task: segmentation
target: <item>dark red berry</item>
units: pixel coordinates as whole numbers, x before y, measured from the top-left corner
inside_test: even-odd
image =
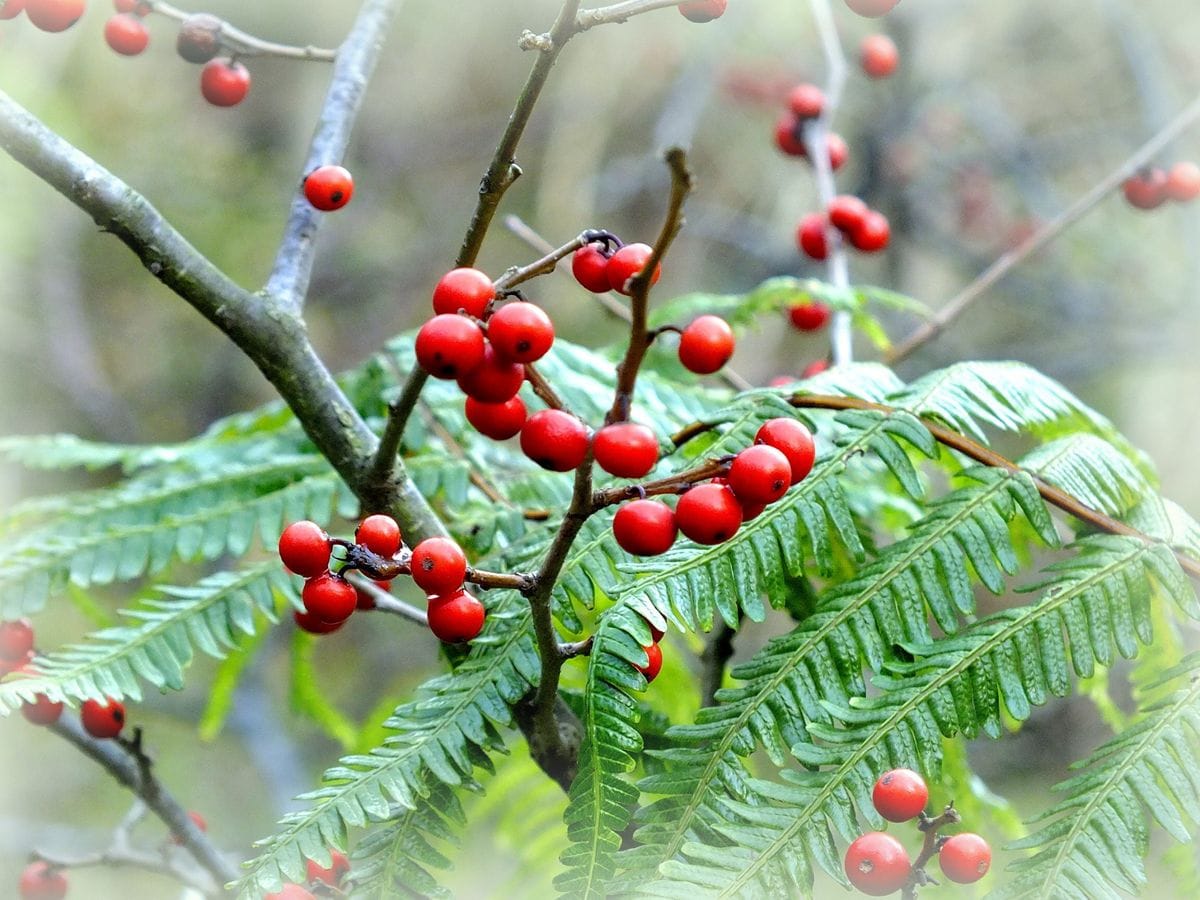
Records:
[[[34,647],[34,633],[31,621],[27,617],[22,619],[0,623],[0,659],[12,663],[24,662]]]
[[[462,309],[469,315],[477,319],[483,319],[488,305],[495,297],[495,288],[491,279],[480,270],[463,266],[444,274],[435,287],[432,300],[435,314],[452,314]]]
[[[198,830],[202,832],[207,832],[207,823],[204,817],[200,813],[190,810],[187,814],[189,818]],[[178,834],[172,834],[170,839],[173,844],[180,845],[184,843],[183,839]]]
[[[851,233],[859,227],[869,211],[867,204],[857,197],[850,195],[838,195],[830,201],[827,212],[830,221],[835,227],[844,232]]]
[[[615,252],[609,260],[606,269],[609,286],[613,290],[623,294],[629,295],[628,281],[640,272],[645,266],[653,253],[652,248],[643,243],[626,244]],[[650,284],[658,283],[661,275],[661,265],[655,267]]]
[[[25,7],[26,15],[33,24],[41,30],[54,33],[61,32],[71,27],[84,13],[87,0],[27,0]]]
[[[727,0],[688,0],[679,4],[678,9],[681,14],[690,21],[696,23],[707,23],[720,17],[725,13],[727,6]]]
[[[853,11],[863,17],[878,18],[888,13],[898,4],[900,0],[846,0],[846,5]]]
[[[350,863],[348,857],[343,853],[335,849],[330,849],[331,862],[328,867],[321,866],[313,860],[307,860],[307,878],[309,883],[322,882],[327,885],[337,887],[350,869]]]
[[[1181,202],[1188,202],[1200,195],[1200,166],[1190,161],[1177,162],[1168,172],[1165,190],[1170,199]]]
[[[733,331],[724,319],[713,315],[704,315],[695,320],[685,328],[681,334],[678,351],[680,361],[688,370],[698,374],[711,374],[723,367],[733,354],[735,343]]]
[[[201,75],[201,93],[210,104],[221,107],[230,107],[238,104],[247,96],[251,83],[251,78],[248,70],[243,64],[224,58],[218,58],[210,61],[204,65]]]
[[[500,308],[487,321],[487,339],[502,356],[513,362],[522,363],[534,362],[543,357],[551,348],[555,334],[552,319],[539,307],[529,302],[511,302]]]
[[[1139,209],[1149,210],[1160,206],[1167,198],[1167,176],[1161,169],[1153,168],[1144,170],[1126,180],[1123,185],[1124,195],[1129,204]]]
[[[102,702],[91,698],[81,703],[80,712],[81,723],[85,731],[94,737],[101,739],[115,738],[124,728],[125,720],[125,706],[119,701],[111,697]]]
[[[58,701],[50,701],[47,695],[38,693],[32,702],[25,702],[22,706],[22,713],[29,722],[36,725],[49,725],[58,721],[65,705]]]
[[[740,504],[731,489],[725,484],[708,483],[692,487],[680,497],[676,507],[675,518],[680,531],[687,537],[699,544],[710,545],[721,543],[733,537],[742,523],[743,513]]]
[[[828,223],[826,216],[820,213],[810,213],[803,217],[797,227],[796,234],[797,246],[810,258],[818,261],[826,259],[828,254],[828,244],[826,230]]]
[[[467,396],[465,407],[466,418],[471,425],[482,434],[495,440],[504,440],[514,437],[519,433],[527,418],[526,406],[519,396],[515,396],[502,403],[487,403]]]
[[[307,611],[326,623],[339,623],[347,619],[357,607],[357,595],[353,586],[341,576],[326,572],[307,580],[302,591],[301,598]]]
[[[613,520],[613,532],[618,545],[628,553],[640,556],[654,556],[664,553],[673,545],[677,532],[675,513],[664,503],[648,499],[641,499],[626,503],[619,508]]]
[[[326,622],[310,612],[298,610],[293,610],[293,618],[296,625],[302,630],[315,635],[322,635],[332,633],[340,629],[349,618],[334,622]]]
[[[106,21],[104,32],[106,43],[118,54],[129,56],[137,55],[145,50],[149,42],[149,32],[141,18],[131,14],[120,13],[111,17]]]
[[[353,177],[347,169],[338,165],[324,165],[315,169],[306,176],[303,182],[303,190],[306,198],[313,207],[322,211],[333,211],[344,207],[350,200],[353,194],[354,186]]]
[[[213,15],[205,13],[196,13],[189,16],[181,23],[176,42],[176,48],[179,55],[188,62],[198,64],[206,63],[215,58],[221,49],[220,39],[222,24],[221,20]]]
[[[917,817],[925,808],[928,802],[929,794],[925,781],[917,772],[902,768],[889,771],[880,776],[873,788],[872,799],[874,807],[884,819],[893,822],[905,822]]]
[[[792,484],[798,483],[811,471],[815,458],[815,444],[812,434],[803,423],[795,419],[781,418],[770,419],[762,425],[756,434],[755,443],[767,445],[779,450],[787,457],[792,469]]]
[[[428,605],[428,619],[430,629],[436,637],[447,643],[458,643],[472,640],[482,629],[485,617],[485,609],[477,599],[464,590],[458,590],[451,594],[430,597]]]
[[[774,132],[774,139],[777,147],[785,154],[797,157],[804,157],[808,154],[800,133],[801,121],[792,113],[786,113],[776,120]]]
[[[658,441],[652,430],[646,426],[634,423],[616,423],[602,427],[593,437],[593,451],[596,463],[606,472],[622,478],[639,478],[650,472],[658,460],[659,452]]]
[[[478,369],[483,363],[485,355],[485,342],[483,332],[477,324],[470,319],[456,314],[438,314],[425,323],[418,332],[415,343],[417,360],[424,370],[434,377],[444,379],[454,379]]]
[[[800,331],[809,332],[819,330],[826,325],[831,315],[831,309],[825,304],[811,299],[809,302],[789,307],[788,314],[792,325]]]
[[[896,838],[882,832],[871,832],[856,839],[847,849],[844,861],[845,872],[852,885],[860,891],[871,896],[884,896],[902,890],[911,873],[911,864],[904,848]]]
[[[483,402],[496,403],[506,402],[517,394],[525,380],[525,369],[521,363],[511,361],[498,353],[492,344],[486,344],[481,364],[472,370],[459,376],[457,380],[460,389],[467,395]]]
[[[421,542],[412,550],[411,565],[411,575],[415,583],[428,594],[449,595],[463,586],[466,574],[467,560],[460,546],[452,539],[441,537],[432,537]]]
[[[525,455],[544,468],[553,471],[565,472],[577,468],[586,457],[590,441],[587,427],[578,419],[563,410],[547,409],[538,412],[529,417],[521,431],[520,446]]]
[[[375,553],[389,559],[395,555],[400,548],[402,540],[401,531],[395,519],[385,514],[375,514],[365,518],[355,530],[355,541]]]
[[[743,505],[755,505],[772,503],[781,498],[791,484],[791,466],[789,460],[780,450],[765,444],[757,444],[743,450],[736,455],[727,476],[729,486]]]
[[[825,102],[824,92],[814,84],[802,83],[792,88],[788,95],[787,102],[790,109],[795,116],[801,119],[816,118],[822,114]]]
[[[0,2],[0,20],[6,20],[14,18],[24,10],[25,4],[25,0],[4,0],[4,2]]]
[[[899,52],[893,40],[885,34],[872,34],[865,37],[860,44],[860,64],[865,74],[874,79],[880,79],[888,77],[896,71],[899,63]]]
[[[293,573],[308,578],[318,575],[327,569],[331,554],[331,544],[328,536],[321,527],[310,521],[305,520],[291,524],[285,528],[279,539],[278,550],[284,565]]]
[[[849,232],[847,237],[851,245],[864,252],[877,252],[886,248],[890,239],[890,224],[885,215],[875,210],[868,210],[858,226]]]
[[[663,657],[662,650],[657,642],[643,648],[648,660],[645,665],[641,665],[635,664],[635,668],[643,675],[648,683],[653,681],[660,672],[663,662]]]
[[[23,870],[20,877],[18,887],[21,900],[61,900],[66,896],[68,888],[68,880],[65,873],[44,861],[39,860],[29,863]]]
[[[581,286],[593,293],[605,293],[612,289],[608,280],[607,266],[609,258],[603,251],[600,244],[588,244],[576,251],[572,258],[572,273]]]
[[[942,872],[948,880],[962,884],[974,883],[982,878],[990,868],[991,856],[990,847],[981,836],[971,833],[962,833],[951,837],[944,843],[939,852],[939,862]]]

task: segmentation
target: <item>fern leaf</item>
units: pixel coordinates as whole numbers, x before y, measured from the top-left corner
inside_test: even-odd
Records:
[[[1092,434],[1081,433],[1046,443],[1019,460],[1022,467],[1038,475],[1047,482],[1071,494],[1085,504],[1121,519],[1145,498],[1155,494],[1154,487],[1140,470],[1111,444]]]
[[[449,896],[449,892],[439,885],[430,869],[448,869],[451,863],[429,839],[455,844],[457,832],[467,821],[454,789],[436,782],[427,795],[422,797],[412,809],[396,809],[386,825],[372,828],[354,848],[351,868],[355,897],[392,900],[399,895],[440,898]]]

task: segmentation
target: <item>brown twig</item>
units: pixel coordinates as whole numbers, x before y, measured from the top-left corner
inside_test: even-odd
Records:
[[[282,44],[261,39],[240,30],[224,20],[220,20],[220,43],[240,57],[262,56],[266,55],[278,57],[313,61],[332,62],[337,58],[338,51],[310,46],[302,47]],[[159,0],[142,0],[154,12],[175,20],[182,22],[194,15]]]
[[[526,363],[525,368],[526,379],[534,393],[549,407],[553,409],[567,410],[565,403],[537,368],[531,363]]]
[[[729,468],[731,461],[724,459],[706,462],[694,468],[643,484],[614,487],[595,492],[592,498],[591,511],[595,512],[608,506],[623,502],[635,496],[643,497],[675,494],[681,492],[694,485],[725,474]]]
[[[918,822],[918,827],[924,836],[922,849],[912,864],[911,875],[901,891],[902,900],[915,900],[919,888],[928,884],[938,884],[935,880],[926,873],[925,868],[929,862],[939,851],[946,839],[938,834],[939,830],[946,826],[961,823],[960,815],[951,802],[944,809],[941,815],[931,818],[921,811]]]
[[[554,249],[547,245],[543,252],[544,256],[522,267],[514,267],[506,271],[494,284],[498,294],[502,291],[511,289],[534,278],[554,271],[560,261],[588,244],[603,240],[611,240],[614,236],[604,230],[586,230],[568,243]],[[506,222],[516,216],[508,216]]]
[[[684,0],[626,0],[598,8],[581,10],[577,17],[577,27],[581,31],[604,24],[623,23],[632,17],[660,9],[679,5]]]

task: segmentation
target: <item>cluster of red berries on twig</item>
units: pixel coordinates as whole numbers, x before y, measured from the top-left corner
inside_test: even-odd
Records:
[[[826,101],[823,91],[815,85],[804,83],[793,87],[786,98],[786,111],[777,119],[774,134],[776,146],[784,154],[799,158],[807,158],[808,154],[803,132],[810,122],[819,118],[824,111]],[[835,172],[848,161],[849,149],[844,139],[836,133],[830,132],[825,136],[830,168]]]
[[[1144,168],[1129,178],[1122,185],[1123,194],[1130,205],[1138,209],[1147,210],[1155,209],[1169,200],[1177,202],[1189,202],[1200,196],[1200,166],[1190,161],[1176,162],[1168,171],[1157,167]]]
[[[925,812],[929,797],[928,789],[920,774],[908,769],[895,769],[884,774],[877,780],[872,793],[873,804],[880,815],[890,822],[900,823],[916,819],[924,840],[923,848],[914,862],[898,839],[884,832],[872,832],[862,835],[850,844],[844,858],[844,870],[852,885],[861,892],[873,896],[884,896],[903,890],[907,896],[914,896],[917,888],[937,882],[924,870],[926,865],[936,854],[943,875],[952,882],[966,884],[977,882],[987,873],[991,862],[991,852],[986,840],[974,833],[961,833],[951,836],[940,835],[939,830],[945,826],[960,823],[960,816],[952,804],[946,806],[941,815],[931,819]]]

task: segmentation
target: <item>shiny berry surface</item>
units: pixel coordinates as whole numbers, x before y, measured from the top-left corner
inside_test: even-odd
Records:
[[[792,88],[787,97],[788,106],[792,113],[799,118],[803,119],[819,117],[824,109],[825,99],[824,93],[818,86],[808,83],[802,83]]]
[[[315,169],[306,176],[303,183],[303,190],[306,198],[313,207],[322,211],[333,211],[344,207],[351,199],[354,189],[354,182],[351,173],[340,165],[324,165]]]
[[[86,0],[27,0],[25,7],[26,15],[35,26],[41,30],[54,33],[61,32],[71,27],[84,13],[86,6]]]
[[[791,466],[787,457],[780,450],[765,444],[757,444],[740,451],[734,459],[727,476],[728,484],[743,506],[768,504],[779,500],[786,492],[791,483]]]
[[[427,611],[430,630],[442,641],[448,643],[459,643],[469,641],[478,635],[482,629],[485,618],[485,610],[481,602],[464,590],[458,590],[451,594],[430,597]]]
[[[850,231],[847,237],[853,247],[864,252],[877,252],[886,248],[890,239],[890,224],[885,215],[875,210],[868,210],[855,228]]]
[[[893,40],[885,34],[872,34],[863,38],[860,47],[859,61],[863,72],[870,77],[876,79],[886,78],[894,74],[899,64],[899,52]]]
[[[355,589],[349,582],[337,575],[327,572],[307,580],[301,593],[301,598],[307,611],[322,621],[328,623],[340,623],[349,617],[357,607],[357,595]]]
[[[457,382],[461,390],[469,397],[488,403],[502,403],[508,401],[517,394],[525,380],[525,370],[523,364],[509,360],[497,351],[491,343],[485,345],[481,364],[458,377]]]
[[[830,132],[826,143],[828,156],[831,169],[835,172],[842,168],[848,160],[849,156],[849,148],[846,142],[839,134]]]
[[[176,38],[176,50],[181,57],[188,62],[202,65],[217,56],[221,48],[220,37],[222,25],[221,20],[215,16],[207,13],[196,13],[186,17],[181,24]]]
[[[968,885],[979,880],[989,871],[991,860],[991,850],[986,841],[978,835],[971,833],[963,833],[949,837],[939,852],[939,864],[943,873],[949,881]]]
[[[643,648],[647,657],[647,662],[643,665],[634,664],[636,669],[645,677],[647,682],[653,682],[661,670],[663,662],[663,655],[662,650],[659,644],[655,642]]]
[[[850,195],[838,195],[830,201],[827,211],[830,222],[838,229],[847,233],[852,232],[859,227],[869,210],[865,202],[857,197]]]
[[[873,805],[883,818],[892,822],[904,822],[914,818],[925,809],[928,802],[929,794],[925,781],[917,772],[902,768],[889,771],[880,776],[874,786],[872,794]]]
[[[844,859],[844,870],[852,885],[861,892],[873,896],[884,896],[902,890],[911,873],[911,863],[904,848],[896,838],[881,832],[871,832],[858,838],[848,847]]]
[[[1169,198],[1178,202],[1187,202],[1193,200],[1200,195],[1200,166],[1190,161],[1175,163],[1167,173],[1165,191]]]
[[[400,548],[402,540],[401,531],[395,519],[385,514],[375,514],[364,518],[355,531],[355,541],[375,553],[386,558],[392,558]]]
[[[468,396],[465,405],[465,412],[468,422],[483,435],[494,440],[506,440],[518,435],[527,418],[527,410],[522,398],[515,396],[502,403],[488,403]]]
[[[471,316],[478,319],[483,319],[487,306],[495,297],[495,290],[492,280],[483,272],[477,269],[466,267],[461,267],[452,270],[444,275],[435,286],[432,298],[434,311],[438,314],[455,314],[461,309]]]
[[[650,499],[640,499],[625,503],[618,510],[613,520],[613,532],[618,545],[627,552],[639,556],[654,556],[666,552],[674,543],[678,530],[674,512],[664,503]]]
[[[411,573],[414,583],[428,594],[446,595],[458,590],[464,583],[467,566],[466,556],[459,545],[450,538],[434,537],[420,542],[413,550],[411,560]]]
[[[679,358],[684,367],[697,374],[712,374],[719,370],[728,362],[734,351],[735,341],[732,329],[724,319],[713,315],[704,315],[691,322],[682,332],[678,349]]]
[[[418,332],[415,343],[417,360],[424,370],[434,377],[444,379],[454,379],[471,372],[483,365],[485,354],[485,342],[483,332],[476,323],[465,317],[455,314],[439,314],[426,322]]]
[[[293,618],[297,627],[306,632],[316,635],[330,634],[340,629],[348,619],[332,622],[327,622],[307,611],[293,610]]]
[[[529,417],[521,431],[520,446],[525,455],[544,468],[553,471],[565,472],[577,468],[585,459],[590,441],[588,429],[581,421],[565,411],[554,409],[546,409],[538,412]]]
[[[676,507],[675,517],[679,530],[687,537],[697,543],[705,545],[719,544],[733,537],[740,527],[743,517],[742,509],[731,489],[725,484],[708,483],[692,487],[680,497]]]
[[[102,739],[114,738],[123,730],[126,716],[124,704],[109,697],[105,702],[91,699],[84,701],[80,708],[80,719],[84,730],[94,737]]]
[[[804,216],[799,223],[796,230],[796,237],[797,245],[801,251],[811,259],[819,261],[825,260],[828,255],[828,243],[826,229],[828,223],[826,216],[820,213],[811,213]]]
[[[650,472],[658,461],[659,453],[658,441],[652,430],[644,425],[633,423],[615,423],[601,428],[593,437],[593,451],[596,463],[605,471],[618,477],[629,478],[639,478]]]
[[[588,244],[576,251],[572,258],[572,273],[580,285],[593,293],[604,293],[612,289],[608,279],[607,267],[609,259],[598,244]]]
[[[629,295],[628,281],[642,271],[652,254],[652,248],[643,243],[626,244],[614,253],[607,263],[606,272],[610,288],[622,294]],[[651,278],[651,284],[657,283],[661,276],[661,266],[657,266]]]
[[[248,94],[251,84],[251,78],[248,69],[242,64],[223,57],[207,62],[202,69],[200,86],[202,95],[210,104],[221,107],[229,107],[239,104]]]
[[[512,362],[529,363],[541,359],[550,349],[554,341],[555,331],[550,317],[539,307],[531,303],[519,301],[509,303],[499,309],[488,319],[487,339],[501,356]]]
[[[776,120],[774,131],[774,140],[778,149],[786,155],[797,157],[804,157],[808,154],[800,134],[801,122],[794,113],[787,113]]]
[[[321,866],[315,860],[307,860],[307,878],[309,883],[320,882],[330,886],[335,886],[339,885],[350,869],[350,863],[348,857],[340,851],[331,848],[330,853],[331,858],[329,867]]]
[[[104,30],[105,41],[112,50],[121,55],[134,56],[144,51],[148,45],[150,36],[147,27],[139,17],[131,14],[120,13],[109,18],[106,22]]]
[[[756,434],[755,443],[767,445],[779,450],[787,457],[792,469],[792,484],[797,483],[809,474],[815,461],[815,443],[811,431],[799,420],[781,417],[769,420],[762,425]]]
[[[832,313],[829,306],[818,301],[811,301],[806,303],[791,306],[788,310],[789,320],[796,329],[805,332],[810,332],[819,330],[827,324]]]
[[[285,528],[279,539],[278,551],[283,563],[291,572],[307,578],[315,576],[326,570],[331,556],[331,546],[328,536],[322,528],[314,522],[304,520],[290,524]]]

